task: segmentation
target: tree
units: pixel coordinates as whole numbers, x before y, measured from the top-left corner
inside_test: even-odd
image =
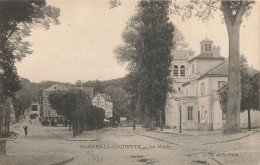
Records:
[[[83,129],[83,124],[86,119],[87,116],[89,116],[91,109],[91,101],[89,97],[86,93],[85,91],[72,89],[73,90],[67,90],[63,91],[59,90],[54,91],[49,95],[49,99],[51,108],[55,109],[57,113],[57,114],[65,116],[68,120],[72,121],[73,131],[73,135],[74,137],[79,134],[82,133]]]
[[[253,79],[252,75],[249,72],[249,71],[246,58],[243,56],[241,56],[240,61],[240,67],[241,81],[240,79],[241,85],[241,89],[242,93],[241,98],[241,108],[240,112],[248,111],[248,129],[250,132],[251,128],[251,121],[250,110],[259,110],[259,107],[257,107],[259,99],[259,95],[256,94],[259,92],[254,92],[259,90],[257,79]],[[227,114],[227,106],[229,97],[228,96],[228,84],[225,84],[220,90],[219,92],[220,96],[220,102],[223,113]]]
[[[155,1],[151,0],[147,1],[143,0],[138,3],[138,12],[131,19],[122,35],[125,45],[116,49],[115,52],[120,62],[129,62],[128,68],[130,72],[128,76],[136,87],[131,92],[134,96],[138,98],[139,109],[142,110],[145,115],[146,121],[146,126],[151,128],[154,121],[160,122],[161,126],[163,122],[162,116],[166,101],[166,97],[171,88],[170,69],[171,61],[172,59],[170,54],[173,47],[173,36],[174,28],[168,17],[170,1]]]
[[[185,3],[177,4],[182,1],[172,1],[173,8],[170,13],[180,15],[184,20],[193,16],[200,18],[204,22],[208,21],[210,18],[214,18],[214,11],[222,11],[228,34],[229,44],[229,68],[228,72],[229,74],[228,79],[229,83],[228,92],[228,97],[227,110],[227,121],[226,125],[224,129],[224,133],[234,133],[240,131],[240,123],[241,93],[240,72],[239,68],[240,50],[240,29],[241,25],[245,18],[249,16],[253,5],[256,1],[245,0],[241,0],[227,1],[223,0],[217,1],[218,0],[212,1],[204,0],[200,1],[190,0],[190,3]],[[110,2],[111,8],[121,5],[120,0],[111,0]]]
[[[95,81],[87,81],[87,82],[82,84],[82,86],[91,87],[95,88],[94,89],[94,95],[97,93],[103,93],[103,89],[102,82],[98,80],[93,80]]]
[[[48,29],[51,22],[58,24],[58,19],[60,10],[58,8],[54,8],[50,6],[47,6],[45,0],[32,0],[30,1],[0,1],[0,9],[1,13],[0,18],[0,78],[0,111],[2,111],[3,105],[7,99],[12,97],[16,94],[14,93],[21,88],[19,77],[16,72],[16,69],[14,65],[15,61],[20,61],[28,54],[33,53],[29,49],[30,43],[22,39],[30,35],[30,28],[34,25],[38,26],[41,25]]]

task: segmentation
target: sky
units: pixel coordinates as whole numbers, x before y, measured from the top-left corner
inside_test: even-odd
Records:
[[[119,65],[114,55],[113,51],[118,45],[123,44],[121,35],[130,17],[135,12],[136,1],[123,1],[121,6],[113,9],[109,9],[109,5],[106,0],[51,0],[47,0],[47,4],[52,6],[59,7],[61,11],[59,19],[61,23],[60,25],[52,25],[49,30],[38,27],[33,29],[31,36],[25,39],[32,43],[33,54],[27,56],[22,61],[16,63],[17,71],[20,76],[28,79],[32,82],[38,82],[47,80],[74,83],[78,80],[86,81],[91,80],[106,80],[124,77],[129,72],[125,69],[125,65]],[[222,24],[220,13],[216,13],[216,17],[207,23],[203,23],[196,18],[192,18],[186,21],[182,21],[178,16],[170,15],[171,20],[183,34],[187,43],[189,43],[189,47],[195,51],[195,55],[199,55],[200,41],[206,38],[206,37],[214,41],[214,45],[221,47],[221,56],[228,57],[228,36],[225,24]],[[259,70],[260,68],[260,36],[259,32],[260,26],[259,20],[260,12],[260,1],[254,7],[250,16],[243,24],[240,32],[240,52],[247,58],[249,65]]]

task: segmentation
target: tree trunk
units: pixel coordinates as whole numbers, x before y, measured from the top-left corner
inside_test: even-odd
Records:
[[[248,131],[251,131],[251,120],[250,109],[248,109]]]
[[[226,134],[238,132],[240,129],[240,114],[241,94],[241,89],[239,60],[240,60],[239,46],[240,34],[240,24],[235,24],[230,23],[230,24],[226,23],[229,39],[229,60],[228,89],[227,111],[226,124],[224,132]]]
[[[77,121],[74,119],[73,118],[72,123],[73,136],[74,138],[77,134],[77,126],[76,125]]]
[[[163,130],[163,113],[161,108],[160,113],[160,126],[162,132]]]

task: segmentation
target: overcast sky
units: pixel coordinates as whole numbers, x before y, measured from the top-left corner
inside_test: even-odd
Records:
[[[52,26],[48,31],[40,28],[34,29],[31,36],[27,40],[31,41],[33,54],[29,55],[16,65],[20,76],[28,79],[33,82],[39,82],[44,80],[48,80],[74,83],[78,80],[106,80],[118,78],[125,76],[127,72],[123,66],[118,65],[112,50],[122,43],[121,34],[127,21],[134,12],[136,2],[132,1],[123,2],[119,8],[110,9],[106,0],[93,0],[89,1],[81,0],[48,0],[48,4],[61,8],[60,20],[61,24],[56,26]],[[182,32],[191,49],[195,50],[197,56],[200,48],[200,41],[206,38],[206,33],[209,39],[213,40],[215,45],[219,45],[221,49],[221,55],[228,58],[228,37],[225,24],[221,24],[220,13],[217,13],[216,18],[207,23],[203,23],[195,18],[183,22],[178,16],[171,16],[171,20]],[[241,37],[240,52],[247,57],[249,65],[260,70],[260,48],[259,50],[260,38],[259,32],[260,26],[259,21],[260,9],[259,2],[253,9],[252,13],[248,20],[244,23],[241,29]]]

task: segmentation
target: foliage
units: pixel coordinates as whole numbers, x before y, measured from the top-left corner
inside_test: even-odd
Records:
[[[260,74],[258,73],[256,74],[252,77],[250,79],[251,89],[252,89],[250,93],[250,97],[251,99],[249,100],[251,107],[254,110],[258,110],[259,112],[260,108],[260,96],[259,98],[260,93],[259,89],[260,83]]]
[[[30,36],[30,29],[34,26],[42,26],[48,29],[51,22],[55,24],[59,23],[57,18],[59,17],[60,10],[51,6],[47,6],[45,0],[32,0],[28,1],[0,1],[0,9],[1,13],[0,18],[0,112],[2,111],[3,105],[7,98],[15,98],[15,92],[21,89],[21,84],[14,65],[15,61],[21,61],[27,54],[31,54],[32,52],[29,48],[31,44],[27,41],[22,40],[26,37]],[[0,128],[2,124],[1,122]]]
[[[167,92],[171,91],[170,66],[172,59],[170,53],[173,47],[173,38],[174,28],[168,17],[170,1],[145,1],[143,0],[138,3],[137,13],[131,17],[122,35],[122,39],[124,40],[124,45],[119,47],[114,51],[119,62],[123,63],[128,62],[128,69],[130,72],[127,77],[127,91],[134,100],[138,100],[139,104],[144,107],[147,115],[152,118],[159,118],[161,112],[165,106]]]
[[[97,128],[98,129],[103,128],[104,126],[105,110],[101,108],[95,106],[91,106],[91,109],[90,114],[91,115],[87,116],[86,122],[89,129],[93,129],[92,130]]]
[[[96,93],[103,93],[103,87],[102,82],[98,80],[93,80],[95,81],[87,81],[86,83],[82,83],[82,86],[91,87],[93,87],[94,92],[94,96]]]
[[[77,119],[82,119],[90,113],[90,99],[86,93],[82,90],[77,90],[73,89],[71,90],[57,90],[50,93],[49,98],[51,108],[55,109],[57,113],[57,114],[65,116],[70,120]]]
[[[104,93],[110,95],[113,103],[113,118],[117,120],[119,123],[119,118],[123,116],[126,117],[131,117],[129,109],[127,109],[128,101],[128,97],[127,93],[123,88],[119,87],[115,87],[110,85],[104,89]]]
[[[249,70],[246,58],[243,56],[241,56],[240,61],[241,86],[242,95],[241,104],[241,110],[239,111],[243,112],[246,111],[250,109],[256,110],[260,110],[255,106],[258,105],[259,97],[257,98],[258,84],[256,80],[252,76],[249,72]],[[219,91],[220,99],[220,103],[223,113],[227,113],[227,109],[228,91],[228,84],[225,84]]]

